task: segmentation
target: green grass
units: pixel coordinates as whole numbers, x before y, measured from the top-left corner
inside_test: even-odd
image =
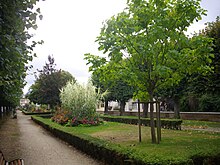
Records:
[[[113,122],[104,122],[104,124],[98,126],[88,127],[65,127],[53,122],[49,119],[39,118],[41,117],[34,117],[39,120],[56,128],[64,131],[74,135],[83,135],[104,141],[109,144],[114,148],[116,145],[121,147],[120,151],[124,152],[132,158],[140,159],[146,162],[155,163],[159,162],[165,164],[168,162],[178,163],[179,162],[186,162],[190,160],[193,156],[201,156],[220,155],[220,133],[216,133],[197,131],[182,131],[174,130],[162,129],[162,140],[160,144],[151,144],[150,128],[142,126],[142,141],[140,144],[138,141],[138,128],[136,125],[132,125]],[[199,123],[191,121],[186,121],[185,124],[192,125],[196,123],[199,124]],[[213,125],[209,123],[207,124],[213,126],[219,126],[215,124]]]

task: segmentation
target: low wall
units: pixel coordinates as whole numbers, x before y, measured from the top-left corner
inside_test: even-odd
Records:
[[[184,120],[196,120],[207,121],[220,122],[220,112],[180,112],[180,118]],[[168,111],[166,112],[161,112],[161,118],[174,118],[174,112]],[[123,115],[126,116],[138,116],[138,112],[130,111],[125,111]],[[108,111],[108,114],[114,116],[119,116],[119,111],[114,111],[114,110],[112,111]],[[100,113],[105,113],[102,111],[97,111]],[[154,117],[156,117],[156,113],[154,111]],[[141,115],[142,117],[142,113],[141,111]]]

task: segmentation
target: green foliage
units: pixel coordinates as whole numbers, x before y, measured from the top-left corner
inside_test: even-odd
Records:
[[[121,59],[122,55],[129,59],[131,70],[136,76],[136,80],[131,80],[138,83],[140,87],[145,83],[144,87],[150,94],[154,94],[156,88],[163,86],[170,86],[179,82],[182,74],[203,70],[207,67],[202,59],[208,60],[209,56],[208,52],[209,52],[210,40],[200,36],[195,36],[190,39],[185,36],[183,32],[195,19],[200,19],[200,15],[205,11],[201,9],[198,1],[192,1],[188,2],[180,1],[176,2],[170,1],[163,2],[155,1],[129,1],[127,9],[107,21],[102,30],[97,40],[100,46],[100,50],[107,52],[112,61],[118,62]]]
[[[99,92],[92,84],[93,83],[89,82],[85,85],[82,85],[76,82],[68,82],[66,86],[62,88],[60,95],[60,98],[62,103],[62,107],[68,111],[69,111],[72,117],[76,117],[78,119],[89,118],[93,118],[95,115],[96,117],[96,107],[98,103],[102,96]]]
[[[128,124],[132,124],[137,125],[138,123],[138,118],[136,117],[119,116],[105,116],[107,115],[101,117],[106,121],[114,122],[118,122]],[[178,119],[162,119],[161,122],[161,127],[165,129],[169,129],[180,130],[181,128],[181,126],[182,120]],[[141,125],[148,126],[150,126],[150,119],[148,118],[141,118]],[[154,120],[155,124],[156,126],[156,120]]]
[[[214,22],[209,22],[207,26],[203,32],[202,34],[206,35],[205,36],[213,38],[213,52],[214,56],[212,59],[211,67],[213,67],[213,71],[207,79],[206,77],[206,82],[205,84],[208,92],[215,94],[220,94],[220,78],[219,80],[220,74],[220,16],[217,16],[216,21]]]
[[[27,95],[27,96],[32,102],[42,104],[49,104],[53,107],[57,105],[60,105],[60,96],[59,98],[61,88],[65,86],[68,81],[73,81],[73,82],[77,81],[75,79],[69,72],[61,70],[57,70],[55,67],[54,60],[55,59],[50,56],[48,56],[49,63],[46,63],[42,70],[38,70],[40,74],[36,81],[35,82],[30,88],[29,92]]]
[[[132,98],[134,91],[134,87],[129,84],[125,79],[130,78],[129,73],[125,72],[124,68],[125,62],[126,61],[122,61],[119,65],[111,62],[107,62],[105,58],[101,58],[101,57],[89,54],[85,54],[85,58],[84,59],[88,61],[87,64],[91,65],[89,71],[92,71],[92,81],[94,85],[101,89],[102,92],[106,91],[107,89],[108,93],[105,97],[105,100],[112,101],[119,101],[120,103],[124,103],[131,98]]]
[[[220,138],[219,133],[209,133],[194,131],[185,131],[163,130],[163,140],[160,145],[154,145],[145,142],[150,141],[149,137],[150,131],[149,127],[142,127],[146,133],[142,143],[138,143],[138,133],[135,125],[121,124],[123,123],[109,122],[105,123],[96,127],[64,127],[52,122],[48,119],[34,116],[34,120],[59,137],[87,153],[90,154],[96,158],[103,160],[111,164],[124,164],[126,159],[126,164],[149,164],[153,165],[172,164],[178,164],[180,165],[187,164],[191,165],[196,164],[206,164],[207,162],[210,164],[218,164],[220,152],[219,147],[220,143],[219,138]],[[111,160],[113,156],[115,160]]]
[[[0,3],[0,65],[0,105],[8,105],[13,106],[18,105],[20,96],[22,95],[22,89],[25,84],[24,78],[25,79],[27,67],[28,62],[32,60],[35,55],[32,54],[33,49],[37,44],[41,44],[43,41],[37,42],[32,40],[32,44],[28,44],[27,40],[32,38],[33,35],[28,30],[37,28],[36,22],[36,18],[40,15],[40,9],[34,9],[34,7],[39,0],[35,0],[29,1],[30,0],[15,1],[1,0]]]
[[[127,4],[128,6],[120,13],[106,21],[97,39],[98,44],[100,45],[99,49],[105,53],[107,53],[109,58],[112,63],[119,64],[126,59],[126,64],[127,68],[130,72],[130,84],[140,91],[148,93],[149,99],[152,102],[158,89],[171,87],[179,83],[186,73],[190,75],[196,72],[205,73],[212,69],[207,64],[211,63],[211,50],[212,39],[200,35],[196,35],[190,38],[184,33],[193,21],[201,19],[201,15],[205,15],[205,10],[200,7],[200,0],[182,1],[171,1],[173,0],[160,1],[130,0]],[[153,103],[150,106],[152,129],[152,143],[156,142],[155,133],[153,123]]]
[[[219,89],[220,80],[219,82],[220,72],[220,49],[219,45],[220,41],[219,36],[220,38],[220,22],[219,17],[218,15],[215,22],[211,22],[207,23],[207,25],[205,29],[201,30],[200,34],[199,35],[211,38],[213,39],[212,52],[215,56],[211,57],[212,62],[208,64],[213,70],[204,75],[202,74],[198,74],[198,73],[188,76],[187,75],[187,80],[185,84],[185,93],[183,97],[181,98],[182,102],[182,110],[185,111],[191,111],[212,112],[218,112],[220,107],[219,106],[219,98],[220,92],[219,94],[220,88]],[[194,100],[193,104],[195,104],[197,108],[192,108],[189,101],[192,94],[193,94],[196,99]]]
[[[189,86],[192,88],[191,91],[201,94],[202,93],[219,94],[220,88],[219,84],[220,84],[219,78],[220,76],[220,45],[219,47],[220,41],[220,20],[218,15],[215,22],[208,22],[206,28],[201,31],[200,34],[202,36],[208,37],[213,39],[213,44],[212,48],[213,48],[212,52],[214,55],[211,59],[212,62],[208,65],[214,69],[210,73],[204,76],[204,75],[197,74],[192,77],[190,77],[191,79]]]
[[[199,99],[199,107],[198,111],[205,112],[220,112],[220,96],[218,95],[209,94],[206,94],[202,95]]]
[[[192,96],[184,95],[181,99],[181,111],[188,112],[220,112],[220,96],[216,94],[210,94],[206,93],[199,96],[197,95]]]

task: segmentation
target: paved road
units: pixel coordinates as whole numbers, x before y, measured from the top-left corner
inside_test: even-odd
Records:
[[[0,128],[0,150],[2,150],[7,160],[12,160],[16,158],[23,158],[26,165],[100,165],[103,164],[97,161],[93,159],[87,155],[79,151],[57,138],[56,138],[48,132],[32,121],[29,116],[25,116],[18,110],[18,119],[8,119]]]

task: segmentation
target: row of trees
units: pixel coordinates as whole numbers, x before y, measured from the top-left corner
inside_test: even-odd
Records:
[[[0,0],[0,106],[13,106],[18,105],[20,98],[22,94],[22,89],[25,84],[24,78],[25,79],[27,67],[26,64],[33,59],[32,51],[35,45],[43,42],[37,42],[33,41],[29,46],[26,41],[32,38],[32,36],[28,30],[37,28],[36,21],[38,15],[41,19],[42,17],[40,14],[40,8],[34,10],[34,7],[39,0],[16,0],[14,1]]]
[[[70,81],[74,83],[76,82],[76,79],[68,72],[60,69],[56,69],[56,65],[53,56],[48,55],[48,63],[46,63],[42,70],[38,70],[39,75],[37,76],[36,74],[36,79],[34,84],[30,87],[29,91],[26,95],[26,97],[30,99],[32,102],[40,104],[47,104],[53,107],[61,104],[60,97],[60,91],[66,84],[66,83]]]
[[[122,96],[128,91],[121,88],[125,86],[131,89],[129,94],[143,101],[150,101],[151,134],[153,144],[156,140],[153,118],[153,101],[161,96],[173,98],[176,106],[175,111],[179,110],[179,101],[181,92],[185,89],[185,81],[188,81],[188,77],[192,77],[195,75],[206,75],[212,72],[212,60],[215,56],[211,53],[212,49],[212,39],[204,34],[196,34],[191,37],[184,35],[187,28],[196,20],[200,20],[201,16],[205,14],[205,10],[201,8],[199,0],[185,1],[174,1],[170,0],[166,1],[151,0],[147,1],[143,0],[129,0],[124,11],[112,17],[105,22],[100,34],[97,38],[96,42],[100,45],[99,50],[107,54],[107,57],[100,57],[86,53],[85,58],[90,66],[90,70],[95,84],[104,90],[108,89],[110,92],[120,91],[118,87],[123,90],[116,97]],[[119,100],[119,98],[106,98],[106,100],[111,99],[115,99]]]

